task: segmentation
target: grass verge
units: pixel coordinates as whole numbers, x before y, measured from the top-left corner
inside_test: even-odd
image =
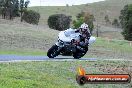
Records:
[[[132,74],[132,62],[124,61],[95,61],[97,62],[91,61],[62,61],[64,62],[56,61],[46,61],[44,62],[27,62],[9,63],[0,63],[0,88],[81,88],[79,87],[84,88],[131,88],[132,86],[132,82],[128,84],[87,84],[83,86],[79,86],[76,82],[76,78],[77,68],[81,65],[85,69],[87,73],[92,74],[99,74],[118,73],[130,73],[131,76]]]
[[[30,50],[0,50],[0,55],[17,55],[30,56],[28,55],[35,56],[43,56],[47,55],[47,52],[46,51],[36,50],[37,51],[33,50],[29,51]]]

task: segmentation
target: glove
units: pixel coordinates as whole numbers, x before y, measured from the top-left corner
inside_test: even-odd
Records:
[[[74,39],[72,39],[71,42],[73,45],[79,45],[79,41],[77,41]]]

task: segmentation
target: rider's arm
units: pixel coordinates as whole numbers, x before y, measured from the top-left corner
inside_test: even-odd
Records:
[[[79,29],[75,29],[75,33],[78,33],[80,30]]]
[[[91,36],[91,34],[92,33],[88,32],[86,33],[87,37],[88,41],[89,40]]]

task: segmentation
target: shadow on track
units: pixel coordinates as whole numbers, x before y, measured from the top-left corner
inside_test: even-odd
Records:
[[[97,59],[95,58],[81,58],[77,59],[70,56],[59,56],[55,58],[51,58],[49,59],[60,60],[86,60],[93,61],[97,61]]]

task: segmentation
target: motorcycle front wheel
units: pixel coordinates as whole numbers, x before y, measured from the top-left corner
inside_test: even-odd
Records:
[[[58,56],[58,54],[57,49],[58,51],[58,46],[56,45],[54,45],[48,50],[47,55],[49,58],[53,58],[57,56]]]

